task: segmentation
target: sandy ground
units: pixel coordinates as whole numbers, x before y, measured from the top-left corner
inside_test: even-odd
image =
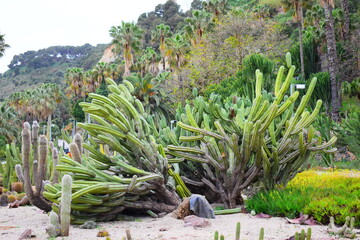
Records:
[[[284,218],[279,218],[261,219],[252,217],[247,214],[240,214],[221,215],[209,220],[212,225],[202,228],[196,228],[189,226],[185,226],[183,220],[177,220],[168,215],[162,218],[155,219],[148,217],[136,218],[136,221],[123,221],[100,223],[100,227],[96,229],[81,229],[71,226],[69,237],[59,237],[56,239],[90,240],[106,238],[96,238],[98,231],[104,229],[108,231],[112,240],[121,240],[125,235],[125,231],[128,227],[131,232],[133,240],[213,240],[216,229],[219,233],[224,235],[226,240],[230,240],[235,239],[235,229],[237,221],[241,223],[241,239],[253,240],[258,239],[260,227],[264,227],[265,233],[265,239],[284,240],[294,235],[296,231],[306,230],[309,226],[288,224]],[[31,229],[36,238],[32,239],[47,239],[47,235],[45,229],[49,222],[48,215],[35,207],[28,206],[14,209],[10,209],[6,207],[0,207],[0,240],[16,240],[27,229]],[[339,239],[326,233],[327,226],[312,226],[312,240],[322,240]],[[9,229],[6,227],[14,227]]]

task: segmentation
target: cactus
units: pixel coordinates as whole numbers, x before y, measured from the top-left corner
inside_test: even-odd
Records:
[[[337,228],[334,223],[334,217],[331,216],[330,219],[329,227],[328,228],[328,232],[332,234],[348,238],[354,239],[356,236],[357,235],[356,232],[353,232],[354,227],[355,219],[354,217],[350,218],[349,216],[346,217],[344,225],[340,228]]]
[[[235,240],[240,240],[240,231],[241,225],[240,227],[240,222],[238,222],[236,226],[236,231]]]
[[[263,226],[260,230],[259,239],[260,240],[264,240],[264,230]]]
[[[62,191],[60,203],[61,207],[60,208],[60,218],[61,232],[61,236],[69,236],[70,217],[71,205],[71,197],[72,193],[71,189],[72,185],[72,178],[68,175],[64,175],[62,179]]]
[[[176,171],[171,170],[171,162],[153,134],[159,131],[159,126],[155,126],[153,115],[148,115],[139,102],[131,94],[128,85],[117,85],[112,80],[107,81],[110,92],[108,97],[90,93],[91,102],[84,102],[80,104],[91,119],[91,123],[79,123],[78,126],[86,130],[90,136],[88,143],[82,143],[80,136],[74,138],[74,142],[70,144],[72,158],[63,155],[54,169],[62,173],[71,173],[73,178],[71,213],[71,224],[82,224],[85,220],[102,221],[116,219],[117,215],[127,208],[149,210],[155,213],[162,212],[170,212],[176,209],[180,202],[180,198],[173,188],[167,186],[167,182],[170,175],[174,177],[178,189],[187,196],[191,194]],[[53,210],[58,212],[59,199],[63,188],[57,184],[47,184],[43,194],[49,201],[53,202]],[[82,155],[78,148],[83,148],[88,151],[88,156]],[[161,130],[166,128],[166,123],[161,122]]]
[[[30,126],[26,121],[22,133],[22,156],[24,172],[24,183],[25,191],[30,200],[31,203],[37,207],[47,212],[51,211],[51,204],[47,201],[45,199],[42,195],[43,185],[43,180],[45,176],[46,163],[47,153],[47,141],[44,136],[40,137],[40,145],[39,150],[40,158],[36,173],[35,184],[35,191],[33,190],[31,182],[30,170],[31,168],[30,164],[31,138]],[[35,169],[35,163],[34,166]]]
[[[321,107],[321,99],[312,113],[305,110],[317,80],[313,78],[306,94],[302,99],[298,108],[293,113],[293,105],[300,93],[296,92],[291,96],[285,96],[296,68],[291,65],[284,83],[282,77],[285,68],[280,68],[275,85],[275,97],[261,90],[262,74],[256,70],[256,97],[252,100],[236,97],[227,98],[222,100],[216,95],[210,96],[209,102],[204,101],[200,96],[193,101],[193,106],[187,104],[178,125],[186,135],[179,138],[187,140],[177,145],[172,144],[167,146],[166,153],[174,158],[186,159],[197,163],[198,181],[191,179],[185,183],[206,187],[206,191],[219,196],[226,208],[234,208],[237,204],[242,202],[241,191],[259,179],[264,183],[265,188],[271,189],[277,184],[286,184],[304,165],[311,155],[316,152],[327,151],[336,140],[336,136],[322,144],[314,139],[314,130],[311,126]],[[203,116],[202,120],[196,118],[201,112]]]

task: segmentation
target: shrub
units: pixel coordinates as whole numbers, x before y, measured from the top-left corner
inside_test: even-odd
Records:
[[[360,171],[339,170],[334,172],[321,172],[310,170],[297,174],[297,176],[289,182],[286,188],[266,192],[262,192],[257,194],[246,202],[246,206],[249,210],[253,210],[277,216],[295,217],[301,213],[308,214],[314,217],[314,219],[324,224],[329,223],[329,217],[334,216],[337,224],[344,224],[346,216],[355,217],[355,226],[360,226]]]

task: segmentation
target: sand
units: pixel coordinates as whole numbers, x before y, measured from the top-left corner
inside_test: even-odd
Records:
[[[235,239],[235,229],[237,221],[241,223],[241,240],[247,239],[249,240],[258,239],[260,228],[264,226],[265,235],[265,239],[273,239],[284,240],[294,235],[297,230],[306,229],[310,226],[290,224],[283,218],[274,217],[267,219],[262,219],[253,217],[248,214],[240,214],[222,215],[216,216],[216,219],[209,219],[210,226],[202,228],[195,228],[191,226],[185,226],[184,221],[173,218],[169,214],[162,218],[141,217],[135,219],[135,221],[121,221],[100,223],[99,227],[95,229],[80,229],[75,226],[71,226],[69,237],[59,237],[56,239],[90,240],[106,238],[95,237],[99,231],[104,229],[108,231],[112,240],[121,240],[125,235],[125,229],[130,229],[133,240],[213,240],[216,229],[219,233],[224,235],[226,240],[230,240]],[[37,208],[32,206],[28,206],[12,209],[5,207],[0,207],[0,240],[16,240],[27,229],[31,229],[36,238],[32,239],[47,239],[47,235],[45,229],[49,222],[48,215]],[[311,226],[312,230],[312,240],[320,240],[341,239],[327,234],[327,226]],[[5,229],[8,227],[13,227],[15,228]]]

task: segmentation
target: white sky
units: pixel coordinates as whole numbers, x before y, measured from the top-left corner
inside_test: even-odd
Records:
[[[79,0],[0,0],[0,33],[5,35],[5,42],[11,46],[5,50],[5,54],[0,60],[0,73],[5,72],[13,57],[15,55],[31,50],[37,50],[59,45],[64,46],[68,45],[75,46],[80,46],[86,43],[94,45],[101,43],[111,43],[111,38],[109,34],[110,27],[121,25],[121,21],[137,21],[138,16],[142,13],[153,11],[158,4],[165,3],[167,0],[103,0],[99,1]],[[191,0],[177,0],[184,12],[190,8]]]

